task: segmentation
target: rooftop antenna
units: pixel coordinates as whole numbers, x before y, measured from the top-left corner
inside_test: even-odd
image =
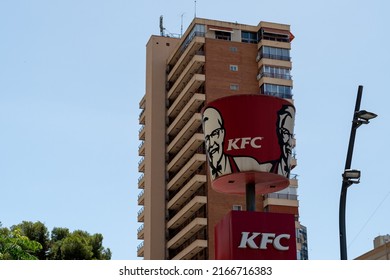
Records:
[[[181,32],[180,37],[184,36],[183,35],[183,17],[185,13],[181,14]]]
[[[160,34],[161,36],[165,36],[164,33],[165,28],[163,26],[163,17],[161,14],[159,24],[160,30]]]
[[[197,2],[198,1],[194,0],[194,10],[195,8],[194,13],[194,14],[195,19],[197,15],[196,16],[197,8]]]

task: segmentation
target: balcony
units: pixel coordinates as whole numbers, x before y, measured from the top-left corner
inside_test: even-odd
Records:
[[[192,92],[192,93],[196,92],[199,87],[205,82],[205,75],[203,74],[196,74],[191,77],[189,77],[190,79],[179,83],[175,83],[173,87],[169,90],[168,95],[168,99],[171,100],[175,100],[180,95],[186,95]]]
[[[144,156],[145,154],[145,141],[142,141],[139,146],[138,149],[138,155],[140,156]]]
[[[290,186],[293,187],[298,187],[298,178],[297,180],[298,175],[296,174],[290,174],[290,180],[289,178],[290,184]]]
[[[171,154],[175,154],[179,152],[193,135],[198,131],[199,127],[201,127],[202,123],[202,117],[200,113],[195,113],[192,117],[171,142],[168,146],[167,151]],[[199,134],[203,135],[202,133]]]
[[[144,220],[144,218],[145,210],[143,206],[138,212],[137,215],[137,220],[138,222],[142,222],[143,224]]]
[[[269,205],[285,206],[292,207],[299,207],[298,196],[295,194],[275,193],[270,193],[265,195],[264,196],[263,207],[265,207]]]
[[[146,119],[145,109],[143,109],[140,114],[139,117],[139,124],[145,125],[145,117]]]
[[[171,259],[176,260],[188,260],[192,259],[192,257],[205,248],[207,248],[207,240],[203,240],[197,239],[182,251],[173,258]]]
[[[195,196],[192,200],[181,209],[173,218],[168,221],[167,226],[168,229],[174,229],[178,227],[185,221],[195,212],[201,208],[201,207],[207,203],[207,197],[205,196]]]
[[[170,65],[174,64],[173,68],[169,71],[169,76],[172,77],[183,70],[182,65],[187,65],[188,63],[195,54],[198,53],[201,48],[205,43],[204,33],[203,35],[202,33],[203,37],[199,36],[194,37],[185,49],[183,53],[180,47],[173,56],[168,60]],[[202,34],[197,34],[200,35]]]
[[[264,84],[272,84],[286,86],[293,87],[293,82],[291,79],[287,79],[279,78],[279,77],[275,75],[274,77],[269,77],[265,75],[262,75],[258,82],[259,83],[259,87],[263,85]]]
[[[144,95],[139,103],[139,108],[141,109],[145,109],[146,99],[146,95]]]
[[[145,140],[145,125],[142,125],[139,130],[139,140]]]
[[[190,99],[185,102],[186,105],[181,109],[180,113],[176,116],[170,116],[172,117],[170,118],[175,117],[175,120],[169,126],[167,131],[169,135],[177,135],[180,131],[182,129],[195,113],[199,111],[199,107],[201,107],[206,99],[204,94],[200,94],[198,93],[193,95]]]
[[[145,170],[145,160],[142,156],[142,159],[139,161],[138,166],[138,171],[140,172],[144,172]]]
[[[291,58],[289,55],[279,55],[263,54],[259,52],[256,58],[256,60],[258,63],[258,69],[262,69],[264,65],[265,66],[271,66],[275,67],[288,69],[292,69],[292,65]]]
[[[168,172],[176,172],[182,167],[204,142],[204,136],[199,133],[195,133],[191,138],[180,151],[170,162],[167,167]]]
[[[184,118],[188,120],[194,113],[198,111],[198,109],[202,106],[205,101],[205,95],[201,93],[194,93],[196,94],[191,94],[183,95],[179,96],[182,98],[177,98],[168,111],[168,117],[171,119],[176,118],[175,121],[179,118],[180,119]]]
[[[137,238],[142,240],[143,238],[144,240],[144,224],[142,224],[137,230]]]
[[[168,249],[176,249],[189,239],[200,230],[205,227],[207,226],[207,218],[196,218],[178,233],[170,240],[168,241],[167,246]]]
[[[186,182],[191,176],[202,164],[206,162],[206,155],[204,154],[195,154],[180,171],[169,181],[167,186],[167,190],[173,191],[182,186],[184,182]]]
[[[291,43],[289,42],[279,42],[270,40],[262,39],[264,40],[260,40],[258,44],[258,49],[260,49],[265,46],[270,47],[278,48],[289,49],[290,51],[291,47]]]
[[[178,65],[181,71],[172,71],[168,76],[168,81],[174,82],[176,85],[176,83],[180,83],[189,79],[193,74],[198,73],[199,69],[205,64],[205,57],[202,53],[202,55],[197,54],[192,57],[192,58],[187,65],[181,64],[182,65]]]
[[[259,74],[258,73],[257,79],[259,80],[264,77],[270,78],[281,79],[287,80],[291,80],[292,78],[291,74],[285,74],[273,73],[267,72],[263,72]]]
[[[143,189],[139,194],[138,197],[138,205],[144,205],[145,194]]]
[[[198,174],[191,178],[188,183],[184,185],[184,187],[168,202],[167,207],[169,209],[176,210],[182,207],[183,203],[197,191],[202,185],[206,183],[206,175],[202,175]]]
[[[141,242],[137,247],[137,257],[144,257],[144,242]]]
[[[145,185],[145,178],[143,172],[140,177],[138,179],[138,188],[140,189],[144,189]]]

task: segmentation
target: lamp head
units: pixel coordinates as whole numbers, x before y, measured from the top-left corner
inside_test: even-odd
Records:
[[[361,172],[360,170],[350,169],[346,169],[348,170],[345,170],[342,176],[343,176],[343,181],[345,182],[349,182],[347,183],[352,184],[356,183],[356,184],[360,182]]]
[[[377,114],[370,112],[369,112],[365,110],[361,110],[357,112],[356,111],[356,116],[358,119],[362,119],[363,120],[368,121],[372,119],[377,117]]]

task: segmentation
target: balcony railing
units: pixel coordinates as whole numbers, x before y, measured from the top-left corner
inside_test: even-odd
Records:
[[[144,242],[141,242],[137,247],[137,256],[140,257],[144,257]]]
[[[141,113],[140,111],[139,119],[139,123],[144,125],[145,123],[146,114],[145,113],[145,109],[142,109]]]
[[[173,229],[177,228],[183,223],[190,218],[190,216],[194,213],[204,205],[207,204],[207,197],[205,196],[194,196],[191,201],[188,203],[169,220],[167,224],[167,228],[169,229]]]
[[[180,55],[185,51],[195,37],[205,37],[205,32],[196,31],[194,32],[188,36],[181,46],[179,51]]]
[[[145,196],[144,195],[144,189],[141,189],[143,190],[139,193],[138,198],[138,205],[144,205]]]
[[[142,125],[139,130],[139,139],[141,140],[145,140],[145,125]]]
[[[291,94],[286,93],[274,92],[268,91],[263,92],[264,96],[265,95],[273,96],[286,99],[292,99],[293,95],[290,93]]]
[[[145,160],[143,156],[140,161],[138,163],[138,171],[140,172],[144,172],[145,166]]]
[[[288,74],[280,74],[274,73],[262,72],[264,73],[260,73],[257,77],[258,81],[259,80],[263,77],[275,78],[280,79],[290,80],[292,79],[292,75]]]
[[[138,222],[143,222],[144,220],[144,216],[145,208],[143,207],[138,211],[137,216],[137,218]]]
[[[142,241],[137,247],[137,251],[138,251],[142,248],[144,247],[144,241]]]
[[[291,57],[289,56],[282,55],[278,55],[263,53],[265,54],[261,54],[258,58],[258,60],[264,58],[279,60],[287,61],[291,61]]]
[[[275,193],[271,193],[264,195],[265,200],[266,199],[269,198],[282,199],[293,200],[297,200],[298,196],[299,195],[291,194]]]
[[[202,218],[198,217],[193,220],[179,231],[176,235],[172,237],[167,244],[168,249],[175,249],[181,245],[189,239],[201,229],[207,226],[207,218]]]
[[[144,141],[142,141],[139,146],[138,149],[138,155],[140,156],[144,156],[145,154],[145,147],[144,143],[145,145]]]
[[[144,224],[143,224],[138,228],[137,233],[137,238],[140,239],[144,239]]]
[[[196,239],[195,241],[190,244],[190,245],[185,247],[182,251],[172,258],[174,260],[183,260],[190,259],[199,252],[205,248],[207,248],[208,247],[207,242],[207,240]]]

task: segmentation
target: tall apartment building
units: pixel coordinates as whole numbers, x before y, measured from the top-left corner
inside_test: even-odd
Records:
[[[138,222],[142,223],[138,230],[138,239],[142,240],[138,247],[137,255],[146,259],[214,259],[214,225],[231,210],[245,210],[245,196],[227,195],[216,192],[210,187],[201,121],[201,110],[206,103],[224,96],[246,94],[265,94],[287,99],[293,102],[291,73],[292,65],[290,54],[292,36],[289,25],[266,22],[260,22],[257,26],[195,18],[181,38],[174,38],[163,36],[152,36],[147,44],[146,67],[146,92],[140,103],[141,113],[139,119],[141,126],[139,133],[140,144],[139,149],[140,160],[138,169],[141,174],[138,184],[140,191],[138,202],[141,208],[138,214]],[[290,187],[277,193],[256,196],[257,211],[263,211],[295,214],[296,220],[298,259],[307,259],[306,228],[300,225],[299,218],[297,192],[298,184],[296,174],[290,177]],[[296,159],[293,159],[292,167],[296,167]]]

